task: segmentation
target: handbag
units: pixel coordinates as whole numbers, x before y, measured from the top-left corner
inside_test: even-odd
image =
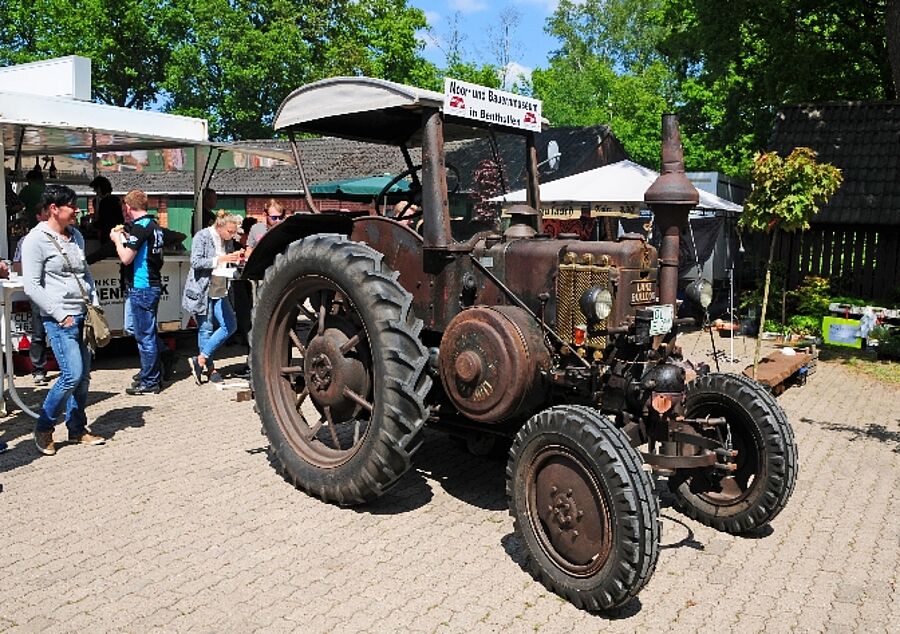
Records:
[[[226,297],[228,294],[228,278],[215,274],[211,274],[208,292],[209,299],[220,299]]]
[[[83,340],[93,354],[97,349],[106,346],[111,340],[111,331],[102,308],[92,304],[81,281],[77,276],[66,253],[55,240],[48,236],[48,238],[61,253],[70,271],[75,278],[86,306],[86,310],[83,331]]]

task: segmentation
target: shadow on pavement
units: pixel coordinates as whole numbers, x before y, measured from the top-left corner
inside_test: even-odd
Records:
[[[525,572],[533,577],[528,569],[526,555],[519,538],[515,533],[507,533],[501,540],[501,544],[508,556]],[[630,618],[638,614],[642,609],[642,604],[639,597],[634,597],[629,602],[622,606],[613,610],[592,613],[596,617],[612,621],[620,620]]]
[[[466,503],[482,509],[495,511],[508,509],[505,493],[505,475],[506,457],[496,454],[485,457],[474,456],[448,434],[426,429],[423,447],[414,458],[414,468],[425,477],[437,483],[450,495]]]
[[[30,439],[34,431],[35,419],[20,412],[15,416],[0,422],[0,440],[12,444],[15,440],[26,438],[21,442],[17,443],[6,452],[0,455],[0,473],[12,470],[28,464],[39,458],[43,457]],[[152,408],[148,406],[135,406],[111,410],[88,422],[89,431],[111,440],[117,432],[128,427],[142,427],[144,423],[144,414]],[[107,392],[96,392],[89,395],[89,405],[115,395]],[[57,449],[63,452],[69,443],[64,440],[58,440]],[[59,422],[56,428],[64,427],[64,422]],[[65,438],[64,430],[57,438]]]
[[[898,431],[889,430],[886,425],[874,423],[869,423],[864,426],[857,426],[840,423],[836,423],[824,421],[817,421],[803,416],[799,421],[814,425],[826,430],[838,432],[847,433],[851,435],[849,439],[851,442],[862,439],[871,439],[889,445],[893,445],[891,450],[895,453],[900,453],[900,420],[897,421],[898,425]]]
[[[413,457],[413,468],[403,476],[397,484],[382,497],[370,503],[354,508],[357,512],[376,514],[397,514],[415,510],[428,504],[433,496],[431,481],[452,496],[468,504],[487,510],[505,510],[507,506],[505,495],[505,459],[475,457],[470,454],[446,433],[426,429],[423,433],[423,445]]]
[[[677,541],[670,543],[661,543],[660,549],[666,549],[689,548],[701,551],[705,550],[705,545],[695,539],[694,531],[680,519],[669,514],[661,514],[662,517],[679,526],[684,529],[685,536]]]

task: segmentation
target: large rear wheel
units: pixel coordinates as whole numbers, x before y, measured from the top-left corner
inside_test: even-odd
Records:
[[[426,353],[418,338],[422,323],[411,312],[411,296],[397,283],[397,275],[386,267],[379,252],[339,235],[314,235],[292,244],[267,271],[254,314],[250,357],[256,404],[276,462],[287,479],[300,488],[327,501],[350,505],[376,499],[409,469],[411,456],[418,446],[417,436],[428,414],[423,400],[432,382],[426,373]]]
[[[704,472],[677,474],[669,480],[669,486],[674,494],[678,508],[688,516],[716,529],[733,534],[746,533],[768,524],[785,506],[794,488],[798,467],[797,449],[792,429],[783,410],[772,395],[757,383],[742,375],[713,373],[698,378],[686,387],[686,413],[689,418],[724,417],[728,423],[709,433],[717,440],[737,450],[736,472],[723,478]]]
[[[576,406],[561,406],[546,410],[532,417],[518,433],[511,449],[507,472],[507,492],[511,516],[527,550],[529,570],[536,579],[577,606],[590,610],[609,610],[627,603],[650,579],[658,559],[660,534],[658,502],[649,476],[627,438],[608,418],[589,408]]]

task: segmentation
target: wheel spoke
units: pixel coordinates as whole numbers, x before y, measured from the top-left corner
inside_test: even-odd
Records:
[[[332,302],[329,312],[330,315],[335,316],[339,314],[344,303],[344,296],[340,293],[335,293]]]
[[[324,333],[325,327],[325,318],[327,313],[324,300],[325,300],[325,292],[323,291],[320,296],[322,303],[320,304],[318,318],[318,334],[320,335]]]
[[[340,450],[341,446],[334,423],[333,418],[331,414],[331,410],[330,406],[325,406],[323,409],[328,423],[328,427],[336,449]]]
[[[360,332],[358,332],[340,347],[340,351],[342,355],[346,356],[347,352],[348,352],[356,347],[360,341]]]
[[[290,374],[292,375],[297,374],[301,374],[305,371],[302,366],[288,366],[280,368],[281,374]]]
[[[309,394],[309,389],[305,386],[302,391],[298,394],[295,403],[295,409],[299,412],[302,405],[305,400]]]
[[[356,419],[354,422],[354,428],[353,445],[355,446],[359,441],[360,424],[360,420]]]
[[[289,330],[289,335],[292,341],[295,346],[300,352],[301,357],[305,356],[306,352],[306,348],[300,340],[299,336],[296,333],[291,327]]]
[[[365,400],[362,396],[358,394],[349,387],[345,386],[343,390],[343,395],[356,403],[367,410],[371,413],[374,405]]]

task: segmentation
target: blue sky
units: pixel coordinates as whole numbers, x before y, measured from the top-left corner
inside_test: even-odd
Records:
[[[408,0],[408,4],[424,11],[432,32],[423,36],[426,43],[425,57],[439,66],[445,64],[445,56],[441,49],[453,30],[454,16],[458,14],[459,30],[464,37],[461,46],[464,59],[478,64],[497,62],[491,43],[499,33],[500,17],[502,10],[511,9],[518,14],[518,24],[513,34],[512,59],[526,75],[535,67],[547,68],[550,51],[557,47],[557,42],[543,31],[545,22],[557,5],[557,0]]]

